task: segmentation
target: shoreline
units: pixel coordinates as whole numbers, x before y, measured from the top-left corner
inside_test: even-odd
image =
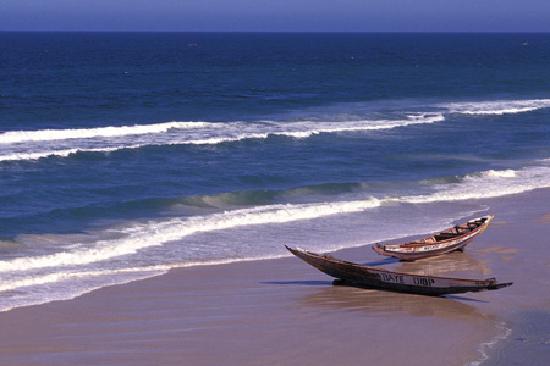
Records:
[[[4,330],[1,335],[0,357],[11,365],[73,364],[138,365],[151,363],[208,365],[223,363],[246,365],[267,364],[354,364],[367,361],[387,365],[406,361],[413,366],[431,362],[453,365],[475,364],[483,358],[483,344],[498,337],[495,325],[505,323],[519,312],[530,310],[549,311],[550,305],[549,286],[535,276],[548,270],[544,257],[543,233],[548,231],[548,210],[544,207],[550,196],[550,189],[541,189],[520,194],[476,201],[488,205],[497,216],[490,228],[467,247],[466,251],[418,262],[391,264],[405,271],[459,274],[488,277],[494,273],[499,281],[514,281],[513,287],[496,291],[438,298],[332,286],[332,279],[292,257],[170,269],[163,275],[97,289],[69,300],[58,300],[46,304],[25,306],[0,313],[0,324]],[[375,258],[367,246],[334,251],[336,256],[357,261]],[[247,344],[245,351],[233,354],[232,350]],[[485,351],[489,357],[498,347],[488,347]],[[417,352],[429,346],[431,352]]]

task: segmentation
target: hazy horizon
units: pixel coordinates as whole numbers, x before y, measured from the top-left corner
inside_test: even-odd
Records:
[[[51,0],[47,2],[36,0],[5,0],[0,3],[0,31],[25,31],[148,32],[215,32],[322,33],[410,33],[550,33],[550,4],[543,0],[527,0],[520,2],[509,0],[462,1],[422,0],[365,1],[357,0],[343,0],[339,2],[306,0],[289,1],[255,0],[234,0],[230,2],[219,0],[189,0],[184,2],[175,0],[120,0],[115,2],[104,0]]]
[[[549,34],[550,31],[398,31],[394,32],[388,31],[229,31],[211,31],[163,30],[112,30],[108,29],[102,30],[45,30],[0,30],[0,33],[173,33],[222,34]]]

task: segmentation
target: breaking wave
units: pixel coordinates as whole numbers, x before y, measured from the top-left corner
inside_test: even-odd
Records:
[[[519,193],[539,188],[550,187],[550,164],[542,160],[538,166],[529,166],[519,169],[489,170],[463,176],[451,181],[430,184],[432,193],[412,195],[356,198],[331,202],[292,204],[271,204],[274,198],[281,199],[304,193],[298,188],[286,191],[235,193],[179,199],[178,203],[219,207],[230,205],[254,205],[246,208],[234,209],[200,216],[178,217],[133,223],[107,229],[104,235],[87,242],[75,235],[69,246],[60,246],[55,253],[15,258],[0,261],[0,271],[3,279],[0,292],[5,295],[0,301],[0,311],[20,306],[71,298],[104,286],[128,282],[159,275],[174,267],[223,264],[232,262],[276,258],[286,255],[279,246],[257,246],[257,230],[268,230],[267,226],[302,221],[319,220],[325,217],[336,217],[377,209],[383,206],[430,204],[435,202],[480,199]],[[219,252],[217,247],[210,247],[200,239],[185,240],[186,246],[179,244],[182,240],[196,234],[216,235],[230,239],[232,230],[249,227],[252,236],[249,243],[238,234],[235,238],[246,241]],[[305,187],[306,193],[335,195],[344,199],[347,194],[364,195],[368,193],[368,187],[357,183]],[[429,220],[432,225],[444,225],[440,220]],[[419,232],[437,228],[416,228]],[[255,226],[269,225],[258,229],[251,229]],[[212,257],[212,249],[217,254]]]
[[[65,157],[75,154],[79,153],[80,151],[95,152],[101,152],[105,153],[119,150],[124,149],[128,149],[137,148],[141,146],[135,145],[127,145],[125,146],[112,147],[100,148],[90,148],[85,150],[81,150],[77,148],[56,150],[52,151],[44,151],[24,153],[15,153],[0,155],[0,161],[7,161],[30,160],[37,160],[43,158],[52,156]]]
[[[144,125],[82,129],[23,131],[3,132],[0,136],[0,161],[34,160],[51,156],[64,157],[81,152],[108,152],[125,149],[133,149],[153,145],[211,145],[248,139],[264,139],[277,135],[300,139],[323,133],[336,133],[368,131],[390,129],[415,124],[424,124],[444,121],[444,116],[440,113],[417,113],[407,115],[404,119],[340,121],[254,122],[172,122]]]
[[[320,120],[290,121],[223,122],[179,121],[148,124],[89,128],[49,129],[30,131],[12,131],[0,133],[0,161],[36,160],[50,156],[65,157],[82,152],[109,152],[126,149],[135,149],[152,145],[212,145],[249,139],[266,139],[272,136],[283,136],[299,139],[308,138],[316,134],[363,132],[397,128],[417,124],[428,124],[445,121],[445,113],[475,116],[492,115],[496,116],[534,111],[550,107],[550,99],[528,99],[524,100],[503,100],[452,102],[443,104],[408,106],[414,109],[425,107],[429,112],[400,113],[401,117],[394,119],[373,119],[324,121]]]
[[[311,219],[335,214],[356,212],[379,206],[382,202],[374,197],[365,200],[349,201],[316,204],[288,205],[272,205],[229,211],[204,217],[193,217],[185,219],[172,219],[162,222],[152,222],[133,226],[126,228],[122,231],[125,235],[122,239],[106,240],[99,241],[93,248],[64,252],[43,256],[19,258],[7,261],[0,261],[0,272],[17,272],[46,267],[77,266],[105,260],[115,257],[134,254],[139,250],[149,247],[161,245],[167,242],[177,240],[193,234],[233,228],[245,225],[269,224]]]
[[[550,166],[533,166],[517,170],[487,171],[466,176],[457,183],[434,184],[435,192],[427,194],[377,198],[373,197],[362,199],[319,203],[297,204],[274,204],[242,209],[231,210],[206,216],[197,216],[139,223],[119,230],[121,238],[102,240],[95,243],[93,247],[41,256],[25,257],[10,260],[0,261],[0,272],[18,272],[47,267],[78,266],[106,260],[115,257],[131,255],[145,248],[162,245],[167,242],[179,240],[192,234],[229,229],[249,225],[274,224],[313,219],[327,216],[364,211],[386,204],[421,204],[437,202],[488,198],[520,193],[534,189],[550,187]],[[238,199],[239,195],[234,195],[232,199]],[[219,195],[223,201],[225,195]]]
[[[508,169],[504,170],[490,170],[468,175],[456,179],[455,183],[443,183],[433,185],[438,190],[434,193],[424,195],[408,196],[404,198],[405,202],[416,204],[445,201],[471,200],[489,198],[521,193],[536,189],[550,187],[550,166],[530,166],[521,169],[515,170]]]
[[[457,113],[469,115],[500,115],[530,112],[550,107],[550,99],[532,99],[528,100],[506,100],[486,101],[464,102],[455,102],[442,105],[451,113]]]
[[[517,176],[516,171],[509,169],[505,170],[501,170],[501,171],[494,170],[490,170],[482,173],[482,177],[483,176],[491,178],[513,178]]]
[[[205,122],[163,122],[165,123],[148,124],[128,126],[112,126],[92,128],[64,129],[50,129],[31,131],[15,131],[5,132],[0,134],[0,144],[13,144],[31,141],[43,141],[93,138],[104,137],[112,137],[134,135],[164,133],[172,129],[184,129],[205,127],[210,124]]]

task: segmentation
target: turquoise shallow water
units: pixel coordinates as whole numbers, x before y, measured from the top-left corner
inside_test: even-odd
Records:
[[[4,280],[2,308],[68,297],[93,288],[161,273],[172,266],[283,256],[281,241],[299,243],[321,251],[437,229],[483,208],[475,199],[514,193],[550,185],[550,95],[547,88],[550,77],[550,36],[541,34],[221,34],[0,33],[0,271]]]

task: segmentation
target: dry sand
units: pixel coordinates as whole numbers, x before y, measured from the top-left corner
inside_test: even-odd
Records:
[[[494,275],[501,281],[515,281],[512,287],[496,291],[441,298],[333,286],[331,279],[295,258],[237,263],[227,265],[176,269],[163,276],[127,284],[107,287],[71,300],[17,309],[0,314],[0,365],[14,366],[23,365],[305,365],[462,365],[484,360],[500,350],[492,345],[513,331],[518,313],[536,311],[546,314],[550,309],[550,248],[549,233],[550,191],[542,190],[485,202],[498,217],[488,231],[473,242],[463,254],[457,253],[412,263],[393,263],[388,266],[404,271],[435,274],[455,274],[467,277],[488,277]],[[367,247],[337,251],[336,256],[365,262],[382,260]]]

